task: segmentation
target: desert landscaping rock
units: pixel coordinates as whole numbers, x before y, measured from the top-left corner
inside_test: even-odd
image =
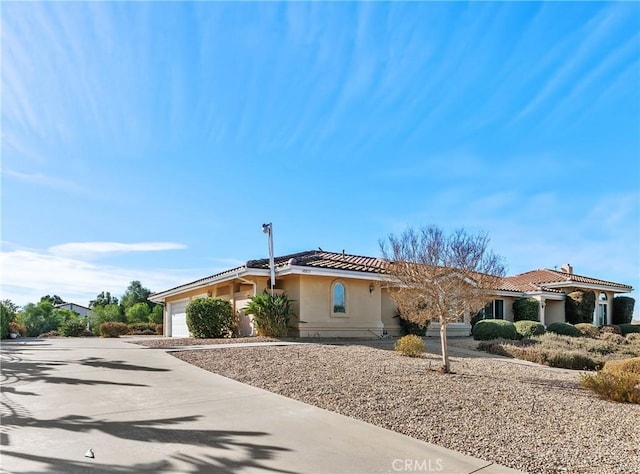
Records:
[[[640,472],[640,406],[604,401],[579,387],[579,372],[512,363],[501,358],[477,357],[452,357],[452,375],[442,375],[433,370],[441,364],[438,355],[428,353],[422,358],[405,358],[391,350],[391,345],[337,345],[316,344],[310,345],[236,348],[174,353],[176,357],[212,372],[298,400],[454,450],[528,472],[570,472],[619,473]]]

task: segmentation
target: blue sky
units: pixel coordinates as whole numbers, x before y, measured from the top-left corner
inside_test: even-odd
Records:
[[[84,305],[103,289],[119,296],[134,278],[156,292],[267,255],[267,241],[260,224],[272,221],[277,255],[316,248],[379,256],[378,240],[407,226],[435,224],[448,230],[488,231],[495,251],[505,257],[509,274],[572,263],[577,273],[640,286],[640,3],[601,3],[275,3],[168,3],[152,2],[24,3],[2,2],[2,296],[23,305],[51,292]]]

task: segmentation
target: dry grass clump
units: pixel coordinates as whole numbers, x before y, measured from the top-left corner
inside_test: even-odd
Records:
[[[640,376],[640,357],[636,357],[634,358],[608,361],[603,368],[603,372],[609,373],[615,375],[620,375],[624,373],[632,374]]]
[[[633,403],[640,404],[640,357],[629,359],[608,361],[601,371],[596,374],[588,374],[583,376],[580,381],[582,386],[591,390],[598,394],[602,398],[620,402]]]
[[[539,336],[534,336],[528,339],[518,341],[499,339],[480,343],[478,349],[490,353],[519,359],[550,366],[578,370],[596,370],[604,365],[605,361],[618,359],[629,356],[640,357],[640,338],[634,338],[628,339],[613,333],[605,333],[596,338],[566,336],[550,333]]]

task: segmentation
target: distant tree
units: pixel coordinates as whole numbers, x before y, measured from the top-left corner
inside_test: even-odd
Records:
[[[111,296],[110,292],[104,291],[97,295],[96,299],[90,301],[88,307],[93,308],[97,306],[105,306],[113,304],[118,304],[118,298],[114,296]]]
[[[59,310],[54,312],[53,304],[47,300],[43,300],[36,304],[30,303],[25,306],[22,312],[16,316],[16,320],[26,326],[28,336],[34,337],[49,331],[56,330],[61,322],[59,318],[64,317],[64,313],[58,312],[66,310]]]
[[[132,281],[129,285],[124,295],[122,296],[120,304],[124,313],[126,314],[126,311],[137,303],[148,303],[148,297],[152,292],[148,289],[143,287],[140,281]]]
[[[51,322],[57,326],[53,329],[57,330],[68,321],[74,321],[79,319],[78,314],[71,310],[58,308],[54,308],[51,315]]]
[[[5,306],[5,308],[12,312],[12,313],[16,314],[20,311],[20,307],[14,303],[9,299],[5,299],[1,301],[0,302],[1,304]]]
[[[120,305],[114,304],[109,304],[104,306],[95,306],[92,310],[90,317],[89,315],[90,323],[90,327],[93,332],[98,335],[100,326],[102,323],[109,322],[126,322],[126,317],[122,314]]]
[[[9,329],[9,323],[15,320],[18,306],[11,302],[11,300],[6,299],[0,302],[0,338],[4,339],[8,337]]]
[[[151,310],[148,304],[143,302],[136,303],[126,311],[126,318],[128,323],[145,323],[149,321],[149,317],[151,314]]]
[[[52,295],[46,295],[41,297],[40,302],[45,302],[45,301],[49,302],[53,305],[55,305],[64,304],[65,302],[60,296],[56,295],[50,296]]]
[[[149,316],[149,322],[157,324],[162,324],[163,322],[164,315],[163,314],[163,306],[161,305],[154,305],[154,306],[150,315]]]
[[[390,295],[405,318],[418,324],[423,324],[430,320],[439,321],[442,352],[443,372],[450,373],[446,332],[448,323],[462,320],[465,314],[475,314],[493,299],[492,292],[505,271],[501,258],[488,249],[489,239],[486,234],[470,235],[462,228],[447,236],[437,226],[428,226],[416,231],[410,227],[398,237],[389,234],[388,242],[381,240],[380,245],[383,256],[388,261],[387,270],[391,284]]]

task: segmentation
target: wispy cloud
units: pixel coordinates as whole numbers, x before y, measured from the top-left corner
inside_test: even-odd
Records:
[[[76,193],[89,193],[88,189],[74,182],[57,177],[38,173],[24,173],[8,169],[3,170],[3,175],[15,178],[22,181],[37,185],[39,185],[58,190]]]
[[[172,242],[150,242],[132,243],[110,242],[72,242],[53,246],[48,248],[48,252],[56,256],[71,257],[79,257],[86,258],[101,257],[113,254],[132,252],[151,252],[187,249],[186,245]]]

